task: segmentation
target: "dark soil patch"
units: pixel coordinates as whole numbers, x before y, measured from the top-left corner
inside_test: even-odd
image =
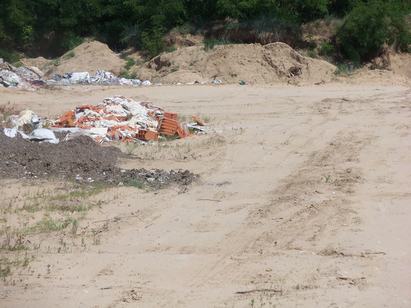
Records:
[[[131,183],[135,181],[148,182],[152,188],[160,188],[172,184],[176,184],[181,187],[187,186],[197,177],[189,171],[175,171],[138,169],[124,170],[115,166],[120,158],[130,158],[114,146],[101,146],[87,136],[80,136],[70,140],[62,141],[64,136],[60,134],[56,136],[61,140],[58,144],[42,143],[31,141],[24,139],[19,135],[14,138],[7,137],[0,128],[0,179],[20,178],[44,178],[73,179],[82,182],[106,181],[114,185]]]

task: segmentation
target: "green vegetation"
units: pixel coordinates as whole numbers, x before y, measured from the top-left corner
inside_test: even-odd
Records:
[[[324,56],[332,55],[332,54],[334,51],[334,46],[332,44],[324,42],[325,43],[322,43],[319,51],[319,55]]]
[[[141,180],[135,179],[128,181],[124,183],[124,186],[128,186],[135,187],[141,189],[142,189],[146,186],[144,184]]]
[[[134,59],[129,57],[130,58],[126,58],[127,61],[125,66],[126,70],[128,70],[137,63],[135,61]]]
[[[317,51],[313,50],[309,50],[311,51],[308,51],[307,55],[312,58],[316,58],[317,56]]]
[[[85,37],[93,38],[109,45],[113,50],[120,51],[128,47],[145,51],[148,58],[152,58],[165,51],[170,52],[174,49],[165,45],[165,37],[169,31],[174,30],[184,36],[199,31],[206,31],[209,35],[204,42],[204,48],[211,51],[217,44],[242,43],[284,41],[296,47],[301,43],[301,25],[319,20],[343,19],[343,23],[337,28],[335,37],[329,42],[323,44],[317,51],[320,55],[332,56],[340,61],[348,59],[357,63],[367,60],[381,53],[385,45],[394,46],[400,50],[409,52],[411,43],[410,24],[411,2],[402,0],[239,0],[198,1],[186,0],[167,1],[163,0],[109,0],[76,1],[48,0],[5,0],[0,11],[0,57],[11,63],[18,62],[22,53],[32,56],[60,57],[83,42]],[[254,34],[247,38],[235,36],[241,31]],[[223,25],[225,29],[222,34],[217,35],[216,24]],[[309,49],[313,50],[318,47],[310,45]],[[75,53],[68,53],[69,58]],[[60,64],[56,59],[54,65]]]
[[[138,79],[138,74],[135,72],[129,73],[128,71],[122,70],[121,70],[119,74],[119,78],[136,79]]]
[[[371,59],[381,53],[385,44],[390,46],[394,45],[400,50],[410,52],[409,46],[411,43],[411,35],[409,27],[407,23],[411,9],[411,2],[398,0],[396,1],[370,0],[365,2],[360,1],[347,16],[345,22],[338,31],[337,36],[338,44],[343,54],[349,59],[358,64],[362,61]]]
[[[168,53],[176,51],[178,49],[176,47],[170,46],[171,47],[166,47],[166,52]]]

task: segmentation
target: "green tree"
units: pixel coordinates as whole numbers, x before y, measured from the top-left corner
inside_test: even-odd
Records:
[[[357,63],[371,59],[379,54],[385,44],[390,45],[396,44],[404,50],[408,50],[408,46],[411,42],[411,37],[406,22],[406,17],[410,12],[410,5],[401,1],[370,0],[366,3],[361,2],[357,4],[347,17],[345,22],[338,32],[338,44],[343,54],[350,59]]]

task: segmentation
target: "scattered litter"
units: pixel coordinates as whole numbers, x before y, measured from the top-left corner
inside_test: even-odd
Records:
[[[241,80],[239,84],[242,85],[250,85],[250,83],[248,82],[242,81]]]

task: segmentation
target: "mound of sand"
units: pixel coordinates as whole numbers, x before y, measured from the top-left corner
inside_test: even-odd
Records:
[[[197,42],[195,46],[182,47],[174,52],[164,53],[147,62],[143,60],[141,53],[129,50],[123,54],[134,59],[137,64],[131,67],[128,74],[135,73],[139,79],[153,82],[168,83],[204,81],[219,79],[226,83],[238,83],[242,81],[258,84],[284,83],[298,85],[305,85],[335,82],[354,84],[380,83],[386,85],[406,85],[410,83],[411,72],[408,64],[411,63],[411,57],[407,54],[399,54],[391,52],[390,66],[383,70],[370,70],[366,67],[356,71],[350,76],[336,76],[334,73],[337,67],[323,60],[307,57],[283,43],[273,43],[265,45],[251,44],[219,45],[213,49],[207,50]],[[73,69],[77,72],[87,71],[93,76],[98,69],[109,71],[117,75],[125,68],[126,61],[118,54],[109,49],[107,45],[96,41],[84,43],[62,56],[59,60],[48,60],[41,57],[34,59],[27,59],[23,61],[25,65],[39,67],[48,77],[53,73],[65,74]]]
[[[138,72],[144,79],[149,79],[158,82],[181,82],[200,81],[214,79],[220,79],[226,83],[235,83],[243,81],[262,84],[283,82],[295,84],[311,84],[331,81],[332,73],[336,68],[331,64],[324,61],[304,57],[289,46],[283,43],[273,43],[264,46],[257,44],[242,44],[217,46],[212,50],[206,52],[202,46],[187,47],[171,53],[165,53],[156,57],[142,67]]]
[[[117,54],[106,45],[97,41],[87,41],[65,54],[59,59],[47,60],[42,57],[31,59],[26,59],[22,62],[28,66],[35,66],[41,69],[48,77],[55,73],[63,74],[69,72],[73,69],[77,72],[88,72],[92,75],[94,75],[98,69],[106,70],[118,75],[125,64],[125,60],[121,59],[119,54]]]

